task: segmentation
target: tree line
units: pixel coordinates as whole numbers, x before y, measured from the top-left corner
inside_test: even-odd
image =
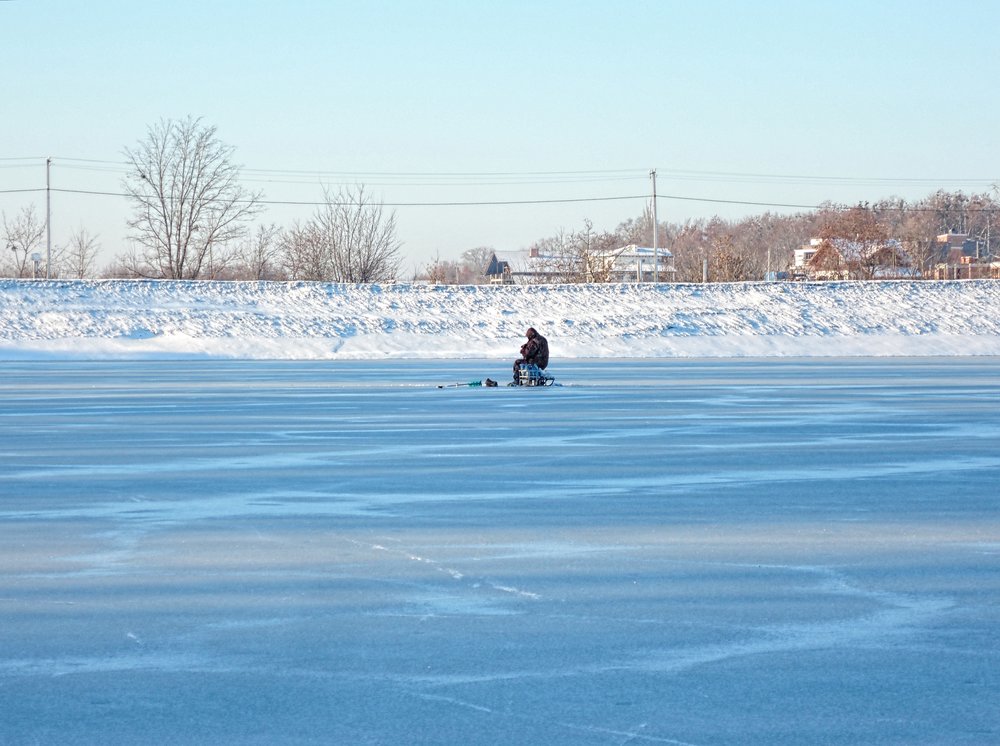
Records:
[[[130,205],[129,248],[99,273],[103,277],[177,279],[319,280],[349,283],[372,283],[395,279],[401,263],[401,243],[397,236],[395,213],[389,212],[362,187],[324,192],[324,200],[311,217],[284,229],[272,224],[253,222],[264,213],[263,193],[248,190],[240,183],[240,170],[233,160],[234,149],[219,140],[215,129],[192,117],[182,120],[164,120],[149,128],[146,138],[124,152],[127,166],[122,186]],[[2,230],[9,253],[0,258],[0,275],[28,278],[39,274],[36,257],[48,259],[47,247],[42,249],[46,226],[31,206],[12,216],[3,213]],[[95,237],[82,230],[67,245],[51,247],[52,266],[42,268],[40,277],[94,277],[99,246]]]
[[[80,228],[66,244],[51,247],[51,267],[38,265],[48,260],[44,222],[30,206],[11,216],[2,214],[2,239],[7,249],[0,257],[0,276],[104,277],[190,279],[294,280],[366,283],[398,280],[402,259],[395,214],[361,187],[327,191],[313,215],[286,228],[258,221],[264,211],[263,194],[243,187],[233,149],[218,138],[216,129],[190,117],[182,120],[163,120],[149,129],[144,140],[124,151],[127,168],[122,184],[132,212],[127,221],[131,246],[100,272],[95,265],[100,247],[96,237]],[[731,221],[719,217],[656,223],[657,245],[669,249],[674,256],[675,282],[759,280],[790,265],[794,251],[812,238],[847,240],[877,246],[891,240],[901,246],[916,274],[927,276],[936,259],[935,236],[951,232],[967,234],[992,252],[994,217],[1000,207],[1000,190],[986,194],[939,191],[915,203],[896,198],[855,205],[827,204],[791,215],[768,212]],[[529,248],[548,260],[547,277],[566,282],[599,281],[582,273],[589,255],[631,245],[652,246],[653,218],[649,207],[640,216],[623,221],[612,231],[597,231],[587,219],[578,230],[563,230],[534,242]],[[436,283],[475,284],[483,282],[493,247],[483,246],[468,249],[457,260],[434,259],[412,278]]]
[[[769,212],[734,220],[716,217],[675,222],[657,221],[657,246],[669,249],[674,258],[674,282],[732,282],[761,280],[791,267],[795,251],[817,238],[821,243],[842,240],[859,246],[861,258],[856,269],[856,279],[873,279],[876,275],[875,264],[887,246],[898,246],[908,263],[910,277],[931,277],[934,266],[942,259],[937,236],[950,233],[966,234],[982,248],[982,257],[996,256],[1000,191],[995,186],[991,193],[967,195],[960,192],[938,191],[913,203],[897,198],[853,205],[823,204],[819,208],[788,215]],[[649,208],[641,216],[621,222],[613,231],[595,232],[589,220],[577,231],[562,231],[532,243],[529,252],[547,258],[543,263],[547,275],[564,282],[584,282],[587,255],[615,250],[628,245],[652,246],[653,217]],[[454,278],[470,278],[478,269],[480,277],[492,251],[480,248],[467,253],[457,262],[437,261],[429,267],[429,277],[440,282],[452,282]],[[594,282],[593,272],[586,277]]]

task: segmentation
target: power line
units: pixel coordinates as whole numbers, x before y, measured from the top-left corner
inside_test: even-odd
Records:
[[[559,183],[581,181],[645,179],[649,169],[630,168],[542,171],[351,171],[253,168],[245,166],[240,169],[243,174],[271,177],[290,177],[292,184],[296,178],[315,179],[431,179],[446,182],[453,179],[463,179],[462,186],[470,185],[469,180],[486,180],[485,185],[512,183]],[[848,185],[928,185],[941,184],[994,185],[1000,182],[998,177],[959,178],[842,176],[678,169],[658,169],[661,180],[746,182],[759,181],[772,181],[792,183],[822,183]],[[125,161],[71,157],[53,157],[62,167],[80,170],[112,171],[127,172],[131,164]],[[45,161],[46,157],[4,157],[0,161]],[[503,179],[498,183],[491,180]],[[525,180],[509,182],[513,179]]]
[[[770,174],[764,173],[675,170],[662,170],[676,180],[737,181],[782,181],[792,183],[825,183],[851,185],[875,185],[968,184],[995,185],[1000,179],[996,178],[943,178],[921,177],[858,177],[792,174]]]
[[[498,177],[491,180],[460,180],[434,181],[421,180],[417,181],[402,180],[402,176],[395,179],[374,178],[370,177],[351,180],[356,183],[361,183],[368,186],[415,187],[444,188],[502,186],[540,186],[558,184],[606,183],[613,182],[638,181],[636,176],[619,176],[615,177],[599,176],[585,178],[577,177],[569,178],[531,179]],[[275,184],[311,185],[322,184],[321,180],[261,178],[250,178],[243,180],[252,183]],[[344,183],[348,180],[338,178],[334,183]]]
[[[364,176],[387,177],[439,177],[443,178],[496,177],[508,177],[599,176],[629,174],[634,176],[640,169],[575,170],[565,171],[533,171],[517,172],[513,171],[487,172],[466,171],[446,172],[416,171],[340,171],[271,169],[243,168],[242,172],[285,174],[294,174],[316,176],[326,175],[351,177]]]
[[[519,205],[614,201],[642,199],[646,199],[648,195],[626,195],[622,196],[578,198],[521,200],[419,202],[380,202],[385,207],[423,207],[446,206],[490,206]],[[350,201],[323,200],[315,201],[262,200],[240,200],[245,203],[254,202],[254,204],[284,206],[321,206],[325,205],[348,206],[357,203]],[[131,197],[127,193],[63,188],[53,188],[52,192],[98,196]],[[46,191],[45,190],[18,190],[16,191]]]
[[[623,181],[645,178],[645,173],[637,169],[507,172],[390,172],[310,171],[267,169],[243,169],[244,173],[283,175],[314,178],[337,177],[423,178],[445,180],[439,183],[425,184],[389,183],[382,186],[425,186],[444,187],[467,186],[508,186]],[[386,207],[475,207],[589,203],[648,199],[645,193],[596,197],[476,200],[429,200],[381,202]],[[858,179],[843,177],[762,174],[754,173],[672,170],[659,171],[679,180],[764,180],[787,179],[844,185],[863,183]],[[790,202],[728,199],[661,193],[656,197],[663,200],[769,208],[812,210],[822,209],[823,205]],[[124,162],[81,158],[55,158],[63,168],[82,170],[127,173],[129,164]],[[300,206],[311,207],[352,203],[325,200],[294,200],[260,199],[254,203],[266,206]],[[882,185],[903,183],[916,184],[970,183],[977,180],[944,179],[877,179],[869,182]],[[63,188],[50,189],[60,193],[122,198],[131,196],[121,192],[90,189]],[[0,158],[0,168],[22,167],[11,162],[37,161],[42,159],[23,157]],[[39,193],[46,188],[0,189],[0,194]],[[504,179],[490,182],[468,181],[459,183],[446,180],[463,179]],[[907,207],[913,212],[934,209]],[[286,183],[313,183],[294,180]]]
[[[478,207],[557,204],[641,200],[648,200],[649,194],[595,197],[518,200],[403,202],[379,202],[383,207]],[[810,204],[721,199],[657,193],[657,199],[757,207],[814,210],[824,209],[824,204]],[[238,200],[243,203],[253,203],[268,206],[296,206],[313,207],[329,205],[338,206],[350,206],[357,202],[332,200],[304,201],[262,200]],[[132,196],[127,193],[59,188],[52,188],[52,192],[125,198]],[[898,209],[911,212],[938,212],[939,208],[906,206],[898,208],[890,206],[886,209]],[[1000,207],[978,207],[964,206],[960,208],[968,213],[991,212],[1000,211]],[[8,192],[42,192],[46,189],[8,190]],[[834,210],[839,206],[832,203]]]

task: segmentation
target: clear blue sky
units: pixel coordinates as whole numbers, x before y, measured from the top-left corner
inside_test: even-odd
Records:
[[[982,193],[1000,180],[1000,150],[997,145],[1000,3],[977,1],[636,1],[281,2],[0,0],[0,209],[10,216],[33,201],[44,216],[44,193],[11,191],[45,187],[44,158],[53,157],[53,188],[120,193],[122,150],[144,138],[149,126],[162,118],[202,117],[235,152],[250,185],[271,201],[321,201],[323,187],[362,183],[396,210],[407,275],[437,256],[448,260],[477,245],[516,250],[545,235],[581,229],[588,217],[599,231],[641,214],[650,189],[649,170],[656,167],[660,219],[675,221],[718,214],[728,218],[786,208],[741,204],[815,205],[827,200],[850,203],[896,195],[916,200],[940,188]],[[53,192],[53,234],[57,244],[81,227],[99,235],[106,259],[123,249],[128,204],[120,197]],[[262,219],[287,226],[310,217],[313,207],[273,205]],[[518,205],[417,206],[412,203],[544,201],[634,196],[634,199]]]

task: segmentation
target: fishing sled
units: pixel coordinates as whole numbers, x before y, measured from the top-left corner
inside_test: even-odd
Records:
[[[534,364],[523,364],[519,367],[517,379],[507,384],[512,387],[521,386],[538,387],[555,385],[555,378]],[[439,384],[437,388],[488,387],[497,387],[499,383],[489,378],[483,380],[470,381],[465,383]]]
[[[519,365],[517,380],[510,383],[509,386],[552,386],[555,382],[554,377],[550,375],[536,365],[531,363],[527,363]]]

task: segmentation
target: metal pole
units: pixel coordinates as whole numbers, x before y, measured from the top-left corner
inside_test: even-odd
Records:
[[[51,191],[50,169],[52,160],[50,156],[46,161],[46,230],[47,238],[46,279],[50,279],[51,267]]]
[[[658,230],[657,209],[656,186],[656,169],[651,169],[650,174],[652,181],[652,219],[653,223],[652,232],[652,246],[654,254],[653,279],[654,284],[658,284]]]
[[[988,210],[986,214],[987,221],[986,242],[987,258],[992,258],[991,239],[991,218],[992,210]]]

